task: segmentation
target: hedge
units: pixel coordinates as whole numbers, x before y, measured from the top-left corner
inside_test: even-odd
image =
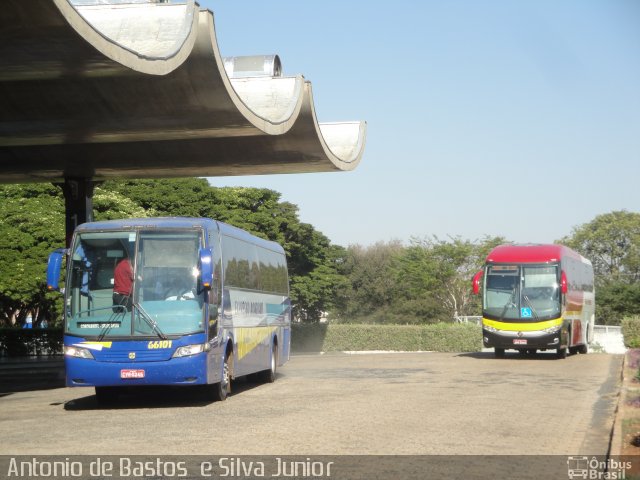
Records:
[[[2,328],[0,331],[0,357],[7,357],[33,356],[50,355],[57,355],[62,353],[62,346],[63,334],[62,329],[32,329]]]
[[[366,351],[378,350],[393,351],[427,351],[450,352],[474,352],[482,350],[482,335],[480,326],[473,324],[456,324],[441,323],[428,325],[365,325],[343,324],[292,324],[292,351],[300,353],[309,352]]]
[[[292,349],[294,353],[383,350],[388,351],[427,351],[450,352],[470,352],[481,351],[482,347],[481,327],[473,324],[455,324],[442,323],[427,325],[367,325],[345,324],[292,324]],[[6,328],[0,330],[0,356],[9,357],[51,355],[62,354],[62,329],[26,329]],[[637,329],[640,346],[640,319]]]
[[[631,348],[640,348],[640,316],[633,316],[624,318],[621,323],[625,346]]]

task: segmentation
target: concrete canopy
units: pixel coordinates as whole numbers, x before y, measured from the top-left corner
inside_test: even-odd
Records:
[[[302,76],[286,77],[273,76],[229,78],[217,45],[212,12],[202,9],[192,0],[182,3],[157,3],[144,0],[3,0],[0,6],[0,183],[49,181],[58,182],[68,178],[90,179],[236,175],[338,171],[354,169],[362,158],[366,127],[365,122],[317,123],[311,86]]]

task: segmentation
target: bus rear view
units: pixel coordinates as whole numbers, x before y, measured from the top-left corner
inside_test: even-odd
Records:
[[[494,348],[496,356],[502,357],[507,349],[513,349],[523,354],[530,354],[551,349],[555,350],[559,358],[564,358],[569,353],[587,353],[593,334],[595,304],[594,300],[593,269],[588,260],[566,247],[559,245],[503,245],[495,248],[488,256],[484,268],[473,278],[473,292],[479,294],[482,290],[482,313],[483,343],[486,348]]]

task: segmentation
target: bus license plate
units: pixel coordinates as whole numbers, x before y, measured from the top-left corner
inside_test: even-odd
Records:
[[[139,369],[123,369],[120,373],[121,379],[141,379],[145,377],[145,370]]]
[[[513,342],[514,345],[527,345],[527,339],[514,339]]]

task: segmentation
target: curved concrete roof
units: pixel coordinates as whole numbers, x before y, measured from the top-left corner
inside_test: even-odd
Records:
[[[214,176],[352,170],[360,161],[364,147],[366,126],[365,122],[317,123],[310,83],[301,76],[229,78],[217,45],[212,12],[200,9],[192,0],[182,4],[153,3],[143,0],[3,0],[0,9],[0,182],[57,181],[65,177],[105,178],[130,177]]]

